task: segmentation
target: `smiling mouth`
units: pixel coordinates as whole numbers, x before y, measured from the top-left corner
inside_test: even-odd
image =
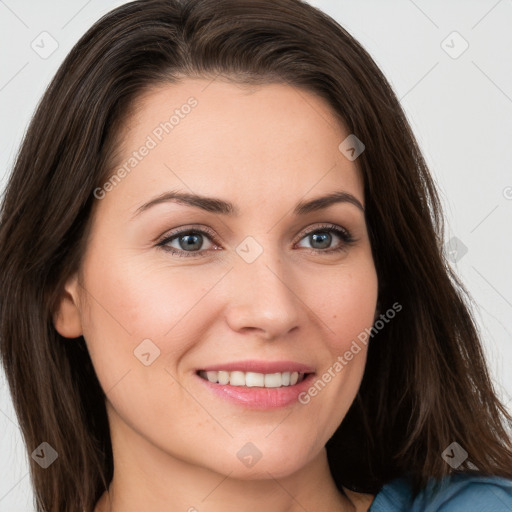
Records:
[[[233,371],[209,371],[199,370],[196,374],[212,383],[216,383],[222,385],[245,387],[274,388],[288,387],[293,386],[303,381],[311,373],[293,372],[279,372],[266,374],[253,372]]]

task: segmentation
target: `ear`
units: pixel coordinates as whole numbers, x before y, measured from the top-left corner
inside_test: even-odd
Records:
[[[53,311],[53,323],[58,333],[67,338],[77,338],[83,334],[82,328],[81,315],[79,304],[79,290],[78,275],[74,274],[66,283],[59,297],[55,303]]]

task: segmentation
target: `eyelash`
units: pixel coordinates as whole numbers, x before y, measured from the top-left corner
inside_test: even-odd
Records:
[[[189,234],[195,234],[206,235],[216,245],[214,233],[210,229],[206,228],[197,229],[189,227],[182,230],[169,233],[155,245],[160,247],[165,251],[179,257],[199,257],[206,256],[210,250],[190,251],[184,251],[169,247],[165,245],[182,235]],[[317,254],[331,254],[341,252],[356,241],[348,230],[332,224],[324,224],[302,234],[298,241],[314,233],[321,232],[334,232],[342,241],[339,246],[331,249],[324,249],[304,248],[309,252]]]

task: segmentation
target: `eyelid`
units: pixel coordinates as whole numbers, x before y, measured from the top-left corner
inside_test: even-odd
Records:
[[[168,239],[178,235],[185,234],[191,232],[204,232],[209,235],[213,242],[217,243],[216,240],[216,233],[210,228],[206,226],[202,225],[187,224],[187,225],[177,227],[171,230],[156,238],[154,241],[157,245],[163,242],[168,241]]]

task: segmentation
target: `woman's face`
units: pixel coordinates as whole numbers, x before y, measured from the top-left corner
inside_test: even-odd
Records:
[[[83,334],[106,399],[114,444],[124,448],[115,457],[144,465],[149,453],[154,461],[180,461],[242,479],[287,476],[314,459],[342,421],[358,390],[366,361],[366,345],[339,369],[338,363],[361,332],[373,325],[377,298],[377,279],[363,211],[357,204],[364,206],[363,182],[356,165],[337,148],[349,134],[338,123],[326,102],[310,93],[280,83],[249,88],[225,82],[188,79],[179,84],[160,86],[142,96],[123,129],[114,180],[94,193],[99,198],[79,277],[71,279],[54,324],[68,338]],[[312,375],[301,384],[284,386],[295,364],[304,365]],[[220,377],[222,383],[211,383],[197,373],[210,368],[236,371],[238,362],[238,373],[209,373],[210,378]],[[353,199],[303,205],[335,193]],[[163,196],[172,193],[211,199],[172,200]],[[331,379],[324,379],[315,396],[306,392],[330,370]],[[229,375],[235,385],[222,385]]]

